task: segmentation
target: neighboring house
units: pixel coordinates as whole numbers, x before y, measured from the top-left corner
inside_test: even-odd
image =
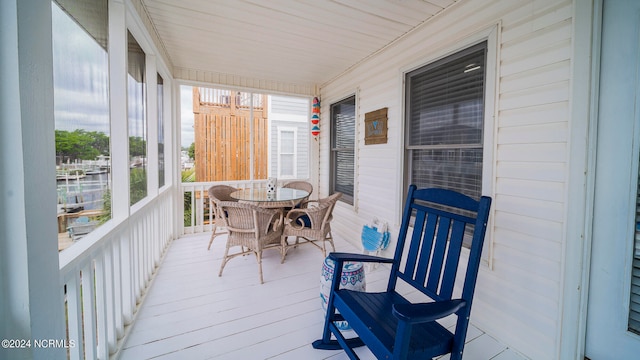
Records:
[[[317,95],[322,101],[320,138],[309,141],[309,176],[320,197],[330,193],[338,164],[332,161],[332,105],[353,96],[353,195],[349,202],[339,202],[334,211],[333,234],[358,244],[362,225],[375,217],[390,222],[392,232],[397,230],[404,193],[416,174],[438,175],[418,167],[435,160],[450,167],[457,160],[479,164],[481,176],[470,177],[481,193],[493,197],[492,211],[471,320],[490,335],[531,359],[632,359],[640,354],[640,234],[637,226],[640,143],[640,2],[631,0],[497,0],[461,0],[327,82],[308,87],[256,79],[239,64],[234,75],[169,65],[143,1],[111,1],[109,20],[115,24],[119,54],[124,54],[125,25],[131,27],[163,71],[166,83],[200,83],[312,98]],[[0,302],[2,338],[64,338],[63,284],[70,291],[91,278],[80,274],[94,264],[93,252],[106,247],[107,259],[126,245],[138,236],[146,239],[149,224],[159,224],[160,239],[179,237],[182,194],[177,178],[179,144],[167,136],[167,168],[172,167],[172,183],[150,192],[147,199],[133,207],[115,194],[113,226],[103,225],[93,247],[78,251],[78,259],[60,256],[48,238],[55,230],[55,186],[38,180],[42,172],[54,172],[53,136],[48,14],[50,3],[24,5],[22,1],[12,0],[0,4],[0,47],[4,56],[0,66],[0,157],[4,171],[0,175]],[[421,90],[412,86],[422,73],[435,74],[478,46],[484,65],[481,121],[482,139],[473,143],[413,144],[412,133],[420,129],[421,109],[407,99]],[[115,317],[119,333],[130,321],[149,278],[124,274],[115,291],[126,298]],[[364,114],[384,108],[388,108],[388,136],[386,144],[364,145]],[[127,154],[117,147],[111,155],[115,189],[127,188]],[[112,90],[111,117],[126,118],[126,97]],[[126,70],[122,56],[110,63],[117,74],[110,86],[123,88]],[[114,143],[126,143],[126,125],[115,121]],[[442,120],[450,130],[453,99],[443,106]],[[171,110],[171,132],[180,132],[176,112]],[[77,306],[68,313],[75,317],[81,312]],[[393,244],[383,255],[391,255]]]
[[[310,104],[309,99],[272,95],[269,98],[269,112],[268,117],[270,124],[270,135],[271,139],[269,152],[270,158],[270,176],[283,180],[290,179],[305,179],[309,177],[309,162],[310,140],[309,120]]]

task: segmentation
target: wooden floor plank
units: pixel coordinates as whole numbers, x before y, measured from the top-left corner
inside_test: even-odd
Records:
[[[182,237],[172,243],[136,317],[120,356],[122,360],[137,359],[326,359],[339,360],[347,358],[343,352],[315,350],[309,345],[320,336],[324,317],[319,296],[321,267],[324,259],[322,253],[312,246],[304,245],[289,251],[285,263],[281,265],[279,252],[265,251],[263,260],[264,284],[259,283],[257,263],[252,255],[232,259],[226,266],[222,277],[218,277],[225,242],[224,235],[214,240],[211,250],[207,251],[210,233]],[[499,354],[504,358],[513,359],[520,358],[475,327],[469,330],[470,339],[469,352],[476,351],[466,359],[489,359]],[[385,267],[366,272],[368,291],[385,289],[388,274]],[[361,252],[350,243],[336,239],[337,251]],[[374,359],[366,347],[356,350],[363,359]]]

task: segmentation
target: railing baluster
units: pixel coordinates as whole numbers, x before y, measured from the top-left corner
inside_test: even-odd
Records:
[[[106,252],[104,251],[95,258],[95,266],[94,270],[95,278],[96,323],[97,339],[96,354],[98,359],[108,359],[109,351],[109,346],[107,338],[107,328],[108,324],[107,320],[106,297],[106,286],[105,261]]]
[[[144,219],[145,218],[140,218],[133,226],[134,231],[131,239],[133,247],[132,266],[133,285],[132,290],[133,293],[132,314],[135,314],[136,305],[140,300],[140,296],[143,285],[142,268],[143,259],[142,243],[140,233]]]
[[[81,294],[82,304],[82,313],[83,325],[82,329],[83,335],[85,353],[84,355],[86,359],[97,359],[96,348],[96,310],[94,292],[95,280],[94,282],[93,260],[91,260],[81,269],[81,282],[82,290]]]
[[[124,321],[123,316],[124,310],[123,303],[124,295],[122,277],[123,277],[122,264],[122,233],[120,233],[115,236],[113,244],[113,254],[112,258],[113,264],[113,279],[114,285],[113,289],[114,295],[115,323],[116,335],[116,342],[124,336]]]
[[[133,320],[140,299],[149,284],[163,254],[173,237],[174,200],[171,192],[166,191],[144,207],[139,209],[127,219],[101,238],[87,241],[94,241],[73,256],[61,257],[61,295],[65,296],[65,306],[67,322],[68,338],[75,345],[69,347],[69,358],[74,359],[107,359],[118,351],[119,340],[125,335],[125,326],[130,325]],[[68,250],[73,254],[73,247]]]
[[[197,201],[197,213],[196,222],[197,232],[199,233],[203,232],[204,216],[204,210],[203,212],[204,206],[204,194],[203,187],[204,186],[200,185],[196,187],[197,195],[196,197]]]
[[[105,247],[103,272],[105,287],[104,285],[105,317],[105,324],[108,347],[108,354],[112,354],[116,352],[117,338],[116,307],[116,289],[114,279],[115,275],[114,258],[114,241],[109,241]]]
[[[121,242],[121,247],[122,265],[121,263],[122,295],[123,300],[122,307],[123,321],[125,326],[131,324],[133,317],[133,309],[135,305],[135,296],[133,291],[134,287],[133,270],[133,258],[134,254],[132,248],[132,234],[135,229],[131,229],[128,233],[124,233]]]
[[[81,301],[80,278],[80,271],[73,271],[71,281],[66,282],[67,290],[67,325],[70,340],[75,341],[75,347],[70,347],[70,351],[69,355],[71,360],[77,360],[84,359],[84,354],[82,338],[82,310]]]

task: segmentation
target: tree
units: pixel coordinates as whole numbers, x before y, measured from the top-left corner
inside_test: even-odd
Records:
[[[98,155],[109,155],[109,137],[103,133],[95,132],[88,132],[82,129],[77,129],[72,132],[63,130],[55,130],[56,155],[64,160],[67,159],[74,161],[78,159],[83,160],[94,160]]]
[[[193,143],[189,146],[188,150],[188,154],[191,159],[195,159],[195,143]]]
[[[146,156],[146,142],[144,138],[135,136],[136,137],[133,136],[129,137],[129,149],[130,155],[131,157],[138,156]]]
[[[105,133],[97,132],[93,131],[93,132],[86,133],[93,138],[92,145],[93,148],[99,151],[100,155],[110,155],[110,139]]]

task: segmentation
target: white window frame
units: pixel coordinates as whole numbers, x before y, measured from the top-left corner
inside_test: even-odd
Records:
[[[278,126],[277,129],[277,173],[278,173],[277,177],[283,179],[293,179],[297,178],[297,174],[298,144],[297,140],[298,136],[298,129],[294,127]],[[293,155],[293,175],[283,175],[282,172],[282,136],[281,136],[283,132],[293,132],[293,153],[288,155]]]
[[[334,153],[334,149],[333,147],[335,132],[332,109],[334,105],[353,97],[355,101],[355,109],[354,116],[355,120],[354,129],[354,144],[353,153],[354,159],[353,161],[354,171],[352,175],[353,181],[353,197],[349,194],[343,194],[339,201],[352,206],[356,208],[357,199],[356,198],[357,191],[358,147],[358,140],[359,128],[358,124],[359,114],[359,89],[356,89],[354,92],[348,95],[329,102],[329,120],[330,128],[329,151],[329,162],[330,166],[329,173],[329,193],[332,194],[336,192],[335,186],[336,164],[333,159]]]
[[[496,117],[498,104],[497,102],[499,89],[499,60],[500,54],[498,46],[501,25],[499,23],[469,36],[465,39],[451,46],[446,47],[428,57],[419,60],[402,69],[400,78],[402,93],[403,129],[408,125],[404,106],[406,96],[404,83],[407,73],[446,57],[484,41],[487,41],[486,56],[485,92],[483,146],[482,195],[495,197],[495,174],[496,160],[494,156],[497,146],[495,141],[497,129]],[[482,255],[483,263],[492,269],[493,259],[493,230],[494,216],[490,214],[486,238]],[[406,160],[406,136],[403,135],[399,145],[401,161],[404,167],[398,175],[398,194],[406,194],[406,176],[408,172]],[[403,208],[404,196],[401,196],[398,205],[398,210]],[[491,206],[491,214],[495,214],[495,206]]]

